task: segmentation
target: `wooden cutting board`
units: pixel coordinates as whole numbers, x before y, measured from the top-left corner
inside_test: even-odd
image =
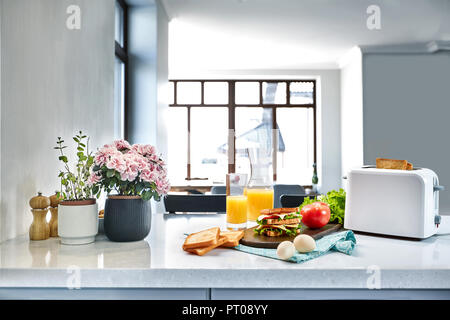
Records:
[[[328,224],[323,227],[319,229],[311,229],[301,224],[300,233],[293,236],[286,236],[270,237],[256,234],[254,231],[255,227],[250,228],[245,230],[243,238],[240,241],[241,244],[253,247],[264,248],[277,248],[280,242],[287,241],[293,241],[296,236],[300,234],[306,234],[312,237],[316,240],[326,235],[330,234],[339,230],[343,226],[340,224]]]

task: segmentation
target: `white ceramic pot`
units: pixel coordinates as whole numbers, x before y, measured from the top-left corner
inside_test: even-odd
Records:
[[[95,241],[95,237],[98,232],[98,206],[94,199],[93,203],[88,200],[84,201],[64,201],[59,204],[58,208],[58,235],[60,238],[62,244],[73,245],[78,245],[91,243]]]

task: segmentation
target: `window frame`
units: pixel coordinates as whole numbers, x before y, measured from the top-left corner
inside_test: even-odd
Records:
[[[277,120],[276,116],[278,108],[311,108],[313,111],[313,162],[317,164],[317,84],[316,79],[171,79],[168,81],[173,83],[173,103],[168,107],[183,107],[187,108],[187,128],[188,132],[187,151],[187,170],[185,180],[189,181],[202,179],[200,178],[191,177],[190,151],[191,141],[190,142],[191,121],[190,112],[192,107],[228,107],[228,130],[235,130],[235,112],[237,107],[254,107],[271,109],[272,115],[272,129],[276,129]],[[235,86],[236,82],[259,82],[259,104],[237,104],[235,101]],[[201,102],[198,104],[177,104],[177,86],[179,82],[201,82]],[[204,98],[204,86],[205,82],[224,82],[228,83],[228,103],[216,104],[206,104]],[[263,83],[286,83],[286,104],[263,104]],[[292,82],[299,83],[297,82],[312,83],[313,85],[312,97],[313,101],[311,104],[290,104],[290,85]],[[236,151],[235,141],[234,140],[233,163],[228,165],[228,173],[235,173]],[[274,168],[273,181],[277,181],[277,168]],[[275,164],[277,167],[276,153],[274,153]]]
[[[124,94],[123,98],[124,108],[123,112],[124,116],[123,123],[124,129],[123,127],[124,133],[124,139],[127,139],[127,124],[126,117],[127,113],[128,87],[128,64],[129,60],[128,51],[128,6],[125,2],[125,0],[116,0],[116,3],[122,8],[123,12],[123,46],[115,39],[115,55],[124,65]]]

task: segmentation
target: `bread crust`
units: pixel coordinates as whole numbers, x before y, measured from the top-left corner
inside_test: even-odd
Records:
[[[292,219],[279,220],[275,219],[263,219],[267,222],[264,224],[269,225],[282,225],[299,224],[300,222],[300,218],[294,218]]]
[[[281,236],[285,233],[284,232],[280,232],[274,231],[268,230],[270,231],[266,231],[263,233],[267,236],[272,237],[276,237]],[[297,235],[298,233],[299,235],[300,231],[298,228],[296,231]]]
[[[220,236],[217,242],[213,245],[208,246],[206,247],[190,249],[186,249],[187,252],[193,253],[198,255],[201,256],[220,246],[224,244],[227,240],[226,236]]]
[[[260,213],[262,215],[277,214],[281,214],[297,212],[298,210],[298,208],[296,207],[294,208],[283,208],[265,209],[261,210]]]

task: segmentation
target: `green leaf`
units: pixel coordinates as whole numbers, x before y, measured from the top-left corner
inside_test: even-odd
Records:
[[[141,196],[144,201],[148,201],[151,197],[151,192],[149,191],[144,191]]]
[[[67,157],[65,156],[59,156],[58,160],[59,158],[59,160],[64,162],[65,163],[69,162],[68,161]]]
[[[116,171],[112,169],[109,169],[107,172],[107,177],[110,178],[114,177],[116,173]]]

